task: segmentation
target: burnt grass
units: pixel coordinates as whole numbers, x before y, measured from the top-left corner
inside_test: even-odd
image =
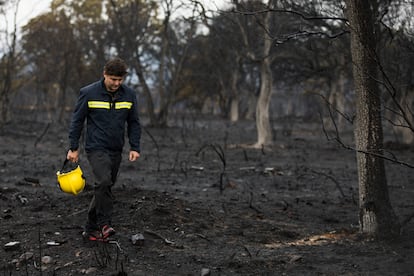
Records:
[[[76,197],[59,191],[55,177],[56,171],[60,169],[66,153],[67,126],[32,122],[10,123],[0,129],[0,275],[414,275],[414,219],[410,219],[414,211],[414,171],[406,166],[386,162],[387,178],[392,205],[403,225],[401,236],[394,240],[376,241],[358,235],[358,189],[355,153],[328,139],[318,123],[305,123],[300,119],[287,119],[273,122],[275,142],[271,148],[255,149],[247,146],[257,138],[253,120],[232,124],[217,118],[178,119],[167,128],[153,128],[144,126],[142,138],[142,156],[138,162],[129,163],[125,152],[118,181],[114,188],[115,206],[113,225],[117,232],[112,243],[87,242],[82,239],[81,234],[89,201],[92,195],[93,178],[83,152],[80,163],[87,180],[86,189]],[[413,148],[390,142],[387,149],[388,154],[410,164],[414,163]],[[352,144],[352,130],[341,134],[344,142]]]

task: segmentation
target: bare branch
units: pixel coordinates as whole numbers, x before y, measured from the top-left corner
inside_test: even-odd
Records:
[[[414,165],[403,161],[398,160],[395,155],[394,155],[390,152],[386,151],[393,157],[388,157],[383,154],[381,154],[367,150],[360,150],[350,146],[346,145],[340,138],[340,136],[337,129],[336,130],[336,136],[334,137],[330,137],[327,132],[325,127],[324,126],[323,119],[322,122],[323,130],[329,142],[330,141],[334,140],[335,141],[341,146],[345,149],[350,150],[355,152],[373,156],[379,158],[389,161],[396,164],[405,166],[409,168],[414,169]],[[334,122],[333,118],[332,119]]]
[[[219,180],[220,193],[222,193],[224,189],[225,184],[224,182],[226,175],[226,161],[224,152],[223,148],[219,145],[215,144],[208,144],[201,147],[196,154],[197,157],[200,153],[209,148],[213,149],[213,150],[219,157],[222,162],[222,170],[220,174],[220,182]]]
[[[332,109],[332,105],[326,97],[318,93],[313,92],[309,92],[322,98],[327,105],[328,107],[328,109],[336,129],[337,131],[336,123],[333,119]],[[339,110],[335,108],[334,111],[344,118],[344,119],[352,124],[353,124],[353,118],[352,118],[346,114],[345,114]],[[338,134],[338,131],[337,132]]]
[[[328,20],[339,21],[347,23],[349,21],[345,18],[336,17],[324,16],[309,16],[297,11],[286,9],[279,9],[267,8],[265,9],[253,11],[244,11],[234,10],[231,12],[236,13],[237,13],[245,15],[256,15],[270,12],[279,13],[286,13],[296,15],[300,17],[305,20]]]
[[[316,32],[308,31],[298,31],[298,32],[287,35],[281,38],[273,38],[276,42],[276,44],[282,44],[289,41],[290,40],[296,39],[304,37],[309,37],[314,36],[325,37],[331,39],[337,38],[345,34],[349,34],[349,31],[345,30],[331,35],[325,32],[320,31]]]
[[[319,175],[321,175],[329,179],[333,182],[334,182],[340,193],[343,198],[345,198],[345,193],[343,191],[342,187],[341,187],[339,182],[332,176],[328,174],[322,172],[318,172],[318,171],[312,169],[311,171],[316,174]]]

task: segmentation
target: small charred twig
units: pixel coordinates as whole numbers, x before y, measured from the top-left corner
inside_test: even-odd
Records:
[[[176,167],[177,162],[178,164],[179,158],[179,152],[178,150],[175,156],[174,161],[174,162],[171,169],[174,171]]]
[[[262,155],[265,155],[265,145],[263,144],[262,143],[261,148]]]
[[[100,258],[99,258],[96,250],[94,250],[94,253],[95,259],[99,267],[104,267],[104,265],[103,261],[101,262]]]
[[[244,159],[245,161],[249,161],[249,159],[246,151],[243,147],[243,153]]]
[[[208,148],[211,148],[219,157],[222,163],[222,170],[220,174],[220,186],[219,184],[220,189],[220,193],[222,193],[224,189],[224,181],[226,174],[226,160],[223,148],[219,145],[215,144],[207,144],[209,145],[205,145],[199,149],[200,150],[196,153],[196,157],[197,156],[202,152]]]
[[[379,68],[379,70],[384,80],[384,82],[377,80],[376,81],[381,84],[386,88],[386,90],[391,97],[391,99],[394,105],[395,105],[397,109],[394,113],[403,119],[404,123],[406,124],[405,127],[409,128],[413,133],[414,131],[414,125],[411,120],[410,117],[412,117],[412,111],[409,109],[407,110],[402,106],[397,98],[397,88],[395,87],[383,66],[376,52],[374,51],[373,55],[374,55],[376,61]],[[386,107],[385,106],[386,109],[391,110],[390,108]]]
[[[41,236],[40,223],[38,226],[38,236],[39,252],[39,270],[40,276],[42,276],[42,255],[41,240]]]
[[[385,156],[384,154],[373,152],[366,150],[362,150],[354,148],[345,144],[342,140],[339,134],[339,131],[333,118],[331,113],[331,118],[336,130],[335,135],[335,137],[332,137],[328,134],[322,119],[321,117],[323,131],[328,141],[332,141],[333,140],[335,141],[341,146],[345,149],[354,151],[355,152],[364,154],[372,156],[383,159],[390,162],[405,166],[409,168],[414,169],[414,165],[413,165],[409,163],[398,160],[395,156],[389,157]]]
[[[127,274],[124,270],[123,262],[121,262],[121,271],[117,273],[119,274],[116,275],[121,276],[127,276]]]
[[[24,177],[24,181],[34,184],[40,185],[38,184],[40,184],[40,180],[38,178]]]
[[[152,235],[162,240],[165,244],[170,245],[174,245],[176,244],[172,241],[171,241],[157,233],[149,230],[144,230],[145,233]]]
[[[341,187],[339,182],[332,176],[324,173],[323,172],[319,172],[314,170],[311,170],[312,172],[316,174],[321,175],[329,179],[333,182],[334,182],[336,186],[340,192],[343,198],[345,197],[345,195]]]
[[[222,205],[222,209],[224,213],[224,214],[228,214],[228,211],[225,203],[223,201]]]
[[[148,134],[155,146],[156,147],[157,155],[158,164],[157,171],[158,173],[160,170],[160,149],[158,144],[153,136],[147,129],[148,128],[143,128],[146,133]]]
[[[413,213],[411,214],[407,217],[407,218],[402,221],[401,226],[402,227],[403,227],[408,224],[410,220],[414,218],[414,213]]]
[[[47,132],[50,126],[50,122],[49,122],[41,134],[36,140],[34,143],[34,147],[36,148],[38,143],[39,143],[44,136]]]
[[[326,104],[328,108],[329,113],[331,117],[336,130],[338,130],[336,124],[335,120],[333,118],[333,109],[332,111],[333,106],[325,96],[318,93],[311,93],[320,97],[321,97]],[[334,108],[334,111],[342,117],[347,121],[352,124],[353,122],[353,121],[352,117],[351,117],[337,109],[338,108]]]
[[[235,252],[231,254],[229,258],[229,261],[233,260],[237,253],[238,252]]]
[[[185,161],[181,161],[180,164],[180,169],[183,174],[184,174],[186,179],[187,179],[188,175],[187,174],[188,170],[188,166],[187,161],[183,160]]]
[[[227,148],[227,143],[229,136],[229,135],[228,131],[225,131],[224,142],[224,148]]]
[[[250,258],[252,258],[252,255],[248,248],[244,245],[243,246],[244,250],[245,250]]]
[[[183,127],[181,129],[181,133],[180,131],[181,137],[181,138],[186,148],[188,147],[188,144],[186,139],[187,135],[185,123],[183,121]]]
[[[409,163],[398,160],[395,156],[391,158],[379,153],[373,152],[366,150],[358,150],[358,149],[345,145],[338,137],[334,139],[336,141],[345,149],[351,150],[358,153],[361,153],[383,159],[391,162],[397,164],[405,166],[409,168],[414,169],[414,165]]]
[[[109,264],[111,258],[109,253],[107,249],[107,245],[106,244],[102,244],[100,247],[101,250],[98,253],[95,249],[94,252],[95,258],[99,266],[103,268],[108,266],[107,265]]]
[[[225,183],[228,183],[228,180],[226,176],[226,174],[224,171],[220,173],[220,193],[222,193],[223,192],[225,187]]]
[[[124,252],[120,245],[118,241],[109,241],[109,244],[114,244],[116,247],[116,251],[115,266],[115,270],[118,270],[118,265],[120,254],[124,254],[122,253]],[[122,272],[123,270],[123,263],[121,260]]]
[[[82,213],[87,212],[87,209],[83,209],[78,211],[77,211],[67,215],[67,217],[77,216],[78,215]]]
[[[257,208],[254,206],[253,205],[253,193],[254,192],[250,191],[249,205],[249,209],[250,208],[254,210],[258,213],[261,213],[261,211]]]
[[[208,210],[209,217],[213,219],[213,220],[217,220],[217,218],[212,212],[210,207]]]
[[[198,233],[196,234],[195,235],[201,238],[210,242],[212,241],[204,235]]]
[[[115,263],[115,270],[117,270],[119,258],[119,254],[120,250],[117,246],[116,254]]]
[[[114,240],[112,240],[107,243],[112,244],[114,244],[116,246],[117,252],[117,260],[118,258],[118,253],[123,253],[123,251],[122,247],[121,247],[119,242]]]
[[[25,257],[25,271],[27,276],[29,275],[28,268],[28,260],[26,254]],[[10,274],[11,276],[11,271]]]

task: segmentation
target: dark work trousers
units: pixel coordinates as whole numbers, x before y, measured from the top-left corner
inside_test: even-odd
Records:
[[[116,181],[121,161],[121,152],[116,152],[94,151],[86,154],[89,162],[95,179],[94,194],[88,210],[88,218],[85,230],[90,231],[100,229],[102,226],[111,224],[111,218],[113,210],[113,202],[114,198],[111,189]]]

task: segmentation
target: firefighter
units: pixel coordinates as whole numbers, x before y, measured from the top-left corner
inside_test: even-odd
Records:
[[[104,241],[115,234],[111,219],[113,211],[113,195],[111,189],[115,183],[118,175],[124,143],[125,131],[126,129],[129,142],[129,161],[136,161],[140,156],[140,146],[141,128],[138,113],[137,100],[135,92],[123,83],[127,74],[127,65],[121,58],[115,58],[108,61],[103,68],[103,78],[80,89],[80,93],[73,113],[69,131],[70,148],[67,153],[67,160],[77,163],[79,159],[79,141],[86,119],[86,128],[85,151],[95,179],[93,196],[88,209],[87,220],[83,234],[85,238],[94,241]]]

